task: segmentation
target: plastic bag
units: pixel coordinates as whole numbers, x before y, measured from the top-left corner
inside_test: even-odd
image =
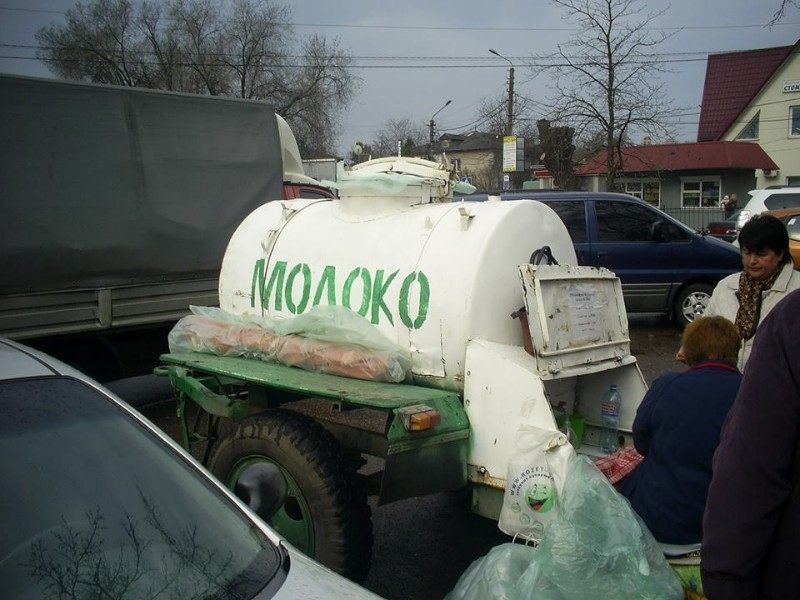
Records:
[[[506,543],[494,547],[484,556],[476,560],[460,578],[456,587],[446,596],[444,600],[463,600],[472,599],[476,600],[509,599],[518,598],[517,584],[520,578],[529,567],[534,559],[536,548],[527,545],[512,543]]]
[[[307,312],[286,320],[275,320],[268,326],[281,335],[298,335],[306,338],[339,344],[351,344],[367,349],[394,353],[407,369],[411,368],[410,352],[403,352],[399,346],[390,340],[368,320],[353,310],[340,306],[317,305]]]
[[[648,600],[667,600],[683,598],[683,590],[679,579],[667,562],[655,539],[624,497],[616,491],[588,457],[579,456],[572,463],[563,489],[560,518],[552,524],[539,546],[533,568],[528,570],[520,580],[520,588],[532,590],[530,594],[521,596],[524,600],[539,600],[543,598],[576,599],[591,598],[599,600],[625,598]]]
[[[509,535],[535,540],[541,539],[548,525],[557,518],[559,511],[559,497],[567,471],[569,462],[574,455],[574,450],[562,432],[531,426],[523,426],[518,430],[515,442],[516,453],[509,461],[507,483],[498,525],[501,530]]]
[[[423,182],[444,189],[449,180],[453,192],[466,195],[476,192],[477,188],[469,183],[453,179],[451,173],[443,169],[431,177],[417,174],[413,172],[407,173],[396,171],[386,163],[386,170],[380,170],[379,165],[371,172],[353,172],[345,170],[342,164],[337,164],[337,177],[335,182],[322,182],[339,190],[341,195],[368,195],[387,196],[403,194],[408,186],[418,186]]]
[[[237,316],[215,307],[192,307],[193,314],[180,319],[167,336],[171,353],[198,352],[226,356],[237,356],[275,362],[308,370],[366,380],[386,382],[403,382],[411,368],[411,359],[360,315],[342,307],[317,306],[308,313],[287,321],[275,319]]]
[[[576,456],[569,461],[560,495],[559,515],[548,527],[537,548],[524,551],[503,549],[503,545],[496,547],[484,557],[473,562],[448,596],[447,600],[585,600],[617,600],[621,598],[634,598],[644,600],[679,600],[685,597],[681,581],[670,567],[652,535],[632,509],[627,500],[616,491],[589,459],[583,456]],[[523,569],[520,563],[527,558],[529,564]]]

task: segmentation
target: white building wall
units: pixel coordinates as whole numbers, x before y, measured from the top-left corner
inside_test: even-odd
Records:
[[[723,137],[727,141],[735,141],[742,130],[760,110],[758,139],[754,139],[779,166],[779,172],[767,178],[762,170],[756,170],[757,189],[773,185],[787,184],[789,177],[800,178],[800,135],[790,135],[790,108],[795,107],[800,112],[800,54],[794,53],[774,74]]]

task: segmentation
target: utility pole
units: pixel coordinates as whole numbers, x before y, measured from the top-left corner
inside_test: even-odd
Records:
[[[434,137],[435,123],[434,119],[439,112],[440,112],[450,104],[452,100],[447,100],[445,104],[433,114],[429,122],[429,141],[428,156],[428,160],[433,160],[433,154],[432,150],[434,142]]]
[[[513,136],[513,116],[514,94],[514,66],[511,60],[501,54],[493,49],[489,49],[489,52],[504,60],[509,63],[508,97],[507,102],[507,117],[504,136]],[[517,187],[519,176],[515,166],[508,175],[508,182],[512,189]],[[506,180],[504,174],[504,188]]]
[[[509,136],[513,134],[513,109],[514,87],[514,75],[515,69],[513,64],[510,60],[493,49],[489,49],[489,52],[507,61],[510,65],[509,72],[508,94],[507,107],[507,121],[505,131],[505,135]]]

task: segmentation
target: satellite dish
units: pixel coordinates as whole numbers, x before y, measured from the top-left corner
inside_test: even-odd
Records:
[[[363,147],[360,143],[356,143],[353,149],[353,153],[357,156],[361,155],[363,151]]]

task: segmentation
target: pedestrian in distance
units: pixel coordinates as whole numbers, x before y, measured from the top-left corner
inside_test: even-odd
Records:
[[[730,218],[735,210],[738,204],[738,196],[734,193],[729,196],[725,195],[719,205],[724,209],[724,215],[726,219]]]

